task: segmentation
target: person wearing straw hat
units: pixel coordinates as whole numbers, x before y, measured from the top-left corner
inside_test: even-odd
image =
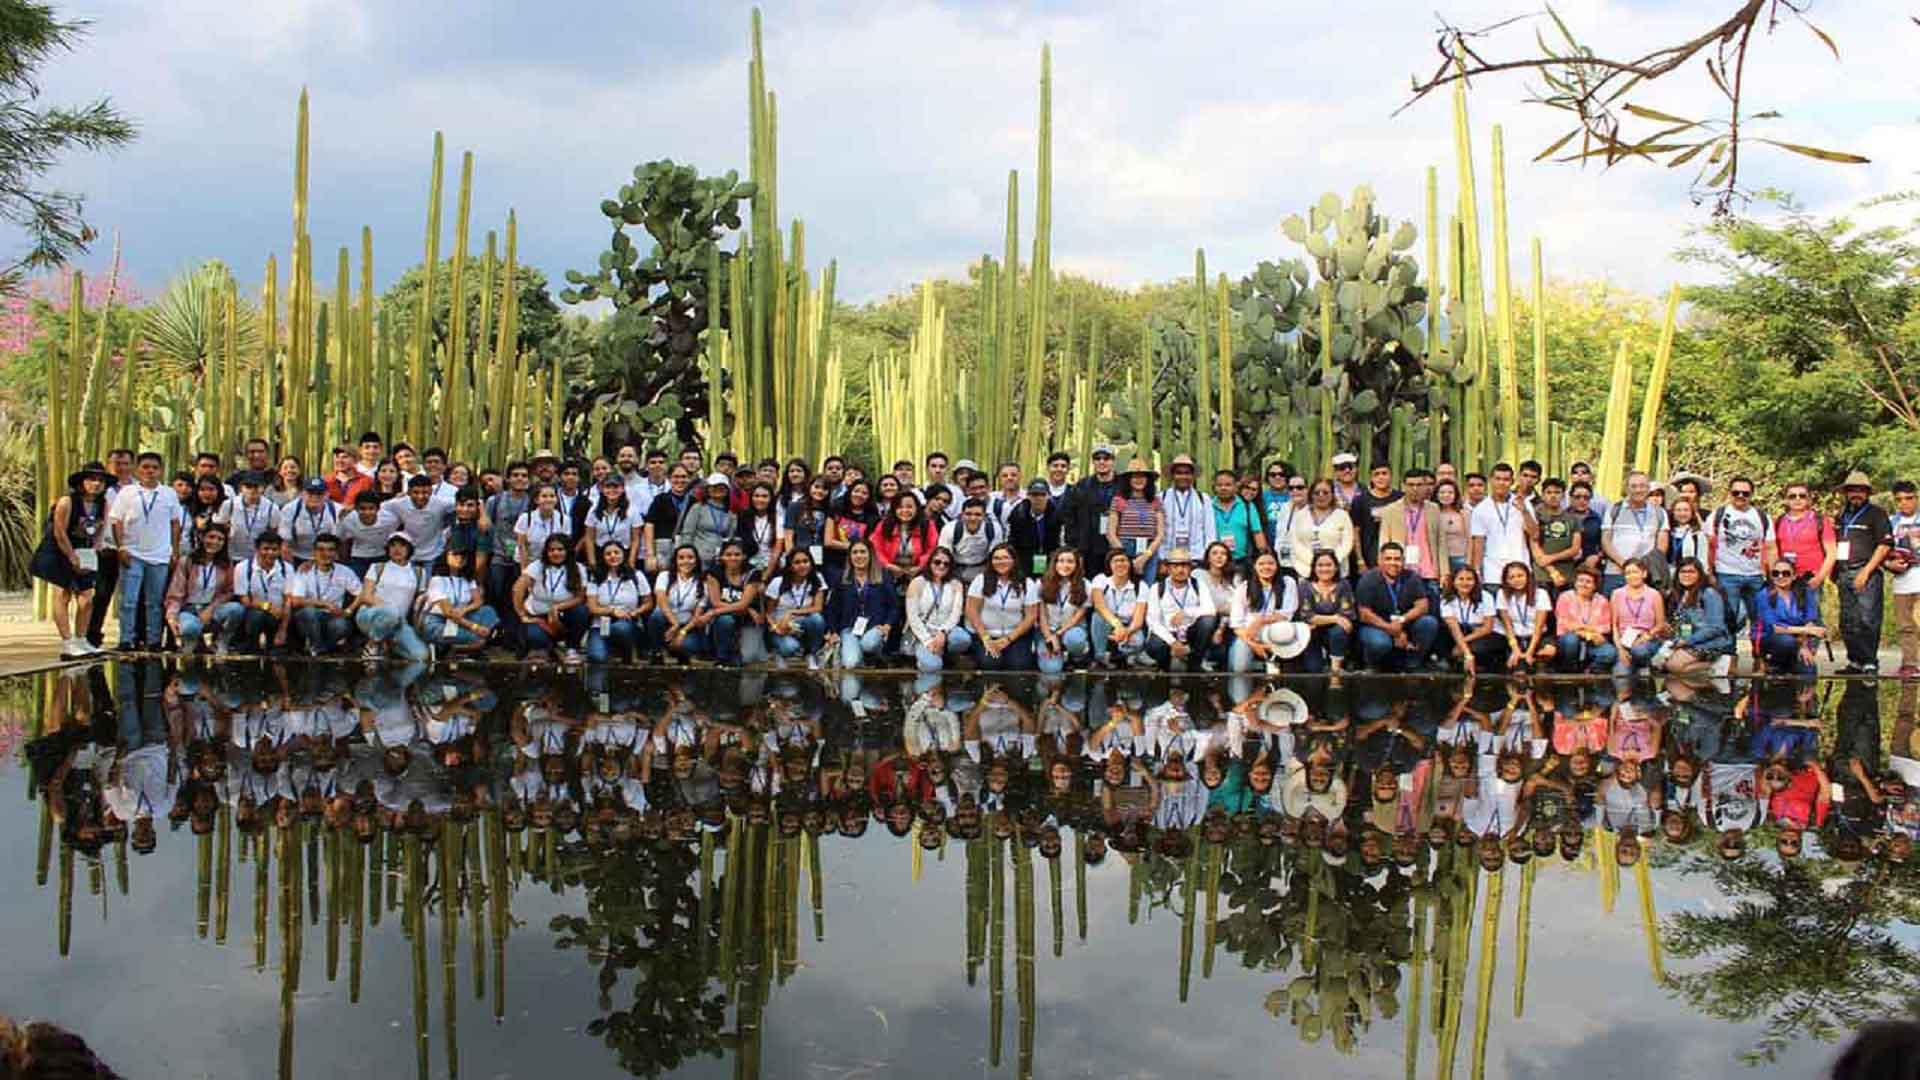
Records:
[[[1873,488],[1867,473],[1855,469],[1842,480],[1843,506],[1836,519],[1835,582],[1839,593],[1841,633],[1849,662],[1841,669],[1843,674],[1877,674],[1884,601],[1884,583],[1881,571],[1892,550],[1892,525],[1885,511],[1870,501]]]
[[[97,651],[84,636],[90,617],[99,564],[97,545],[106,515],[105,489],[112,476],[99,462],[91,462],[67,476],[67,492],[57,498],[43,528],[43,535],[30,563],[30,573],[52,587],[52,617],[61,642],[61,657],[70,659],[92,655]]]
[[[1162,496],[1163,511],[1166,521],[1167,545],[1199,552],[1215,541],[1215,518],[1207,497],[1196,488],[1197,467],[1192,455],[1180,454],[1173,459],[1168,470],[1172,485]]]
[[[1147,650],[1162,670],[1197,671],[1217,623],[1217,616],[1209,590],[1192,577],[1193,557],[1186,547],[1175,546],[1161,559],[1168,576],[1151,590],[1148,597],[1147,627],[1149,632]]]
[[[1146,459],[1136,456],[1129,461],[1127,469],[1120,477],[1119,486],[1110,501],[1105,525],[1109,550],[1123,550],[1132,561],[1131,577],[1149,584],[1154,580],[1159,550],[1164,538],[1164,522],[1163,507],[1155,492],[1158,475]]]

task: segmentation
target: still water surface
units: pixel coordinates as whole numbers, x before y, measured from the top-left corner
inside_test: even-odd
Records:
[[[1920,810],[1902,779],[1919,781],[1912,684],[1539,685],[1355,678],[1344,685],[1187,679],[852,679],[796,673],[576,674],[505,667],[423,672],[322,664],[171,669],[148,662],[104,664],[0,684],[0,773],[15,803],[0,822],[0,1011],[70,1026],[127,1076],[1245,1076],[1533,1077],[1810,1075],[1850,1027],[1910,1007],[1920,984],[1920,876],[1908,857]]]

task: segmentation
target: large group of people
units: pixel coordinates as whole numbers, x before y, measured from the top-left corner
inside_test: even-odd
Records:
[[[1686,473],[1659,484],[1635,471],[1619,493],[1599,493],[1586,463],[1557,478],[1531,460],[1462,475],[1453,467],[1360,470],[1357,454],[1335,454],[1328,477],[1307,477],[1283,461],[1203,478],[1190,455],[1174,456],[1163,471],[1096,446],[1082,473],[1060,452],[1030,479],[1012,462],[988,468],[938,452],[873,473],[835,454],[816,464],[623,446],[612,456],[569,462],[546,450],[493,470],[367,433],[315,473],[256,438],[233,473],[211,452],[174,474],[158,453],[120,450],[73,473],[51,511],[31,569],[51,586],[63,655],[82,658],[103,648],[106,614],[117,605],[120,650],[345,653],[409,661],[502,648],[570,663],[611,661],[985,669],[1152,668],[1167,671],[1729,672],[1744,645],[1755,671],[1806,674],[1839,637],[1848,673],[1877,673],[1885,591],[1890,578],[1903,678],[1920,674],[1920,504],[1911,481],[1892,484],[1890,513],[1864,473],[1848,474],[1827,510],[1808,483],[1790,482],[1776,511],[1759,507],[1751,478],[1730,477],[1720,500],[1710,479]],[[1829,583],[1837,597],[1837,635],[1820,613]]]

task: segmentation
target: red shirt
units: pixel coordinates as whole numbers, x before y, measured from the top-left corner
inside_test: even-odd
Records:
[[[374,478],[355,469],[344,476],[338,473],[330,474],[326,480],[328,498],[344,510],[352,507],[354,500],[361,491],[370,490],[374,482]]]
[[[1793,563],[1798,572],[1818,574],[1828,554],[1834,550],[1836,539],[1832,521],[1818,511],[1810,511],[1796,520],[1785,514],[1774,521],[1777,549],[1781,557]]]

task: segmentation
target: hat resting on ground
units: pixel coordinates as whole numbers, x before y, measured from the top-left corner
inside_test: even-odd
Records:
[[[1304,653],[1311,641],[1311,630],[1303,623],[1291,620],[1266,624],[1260,631],[1260,640],[1270,648],[1280,659],[1287,660],[1295,659]]]

